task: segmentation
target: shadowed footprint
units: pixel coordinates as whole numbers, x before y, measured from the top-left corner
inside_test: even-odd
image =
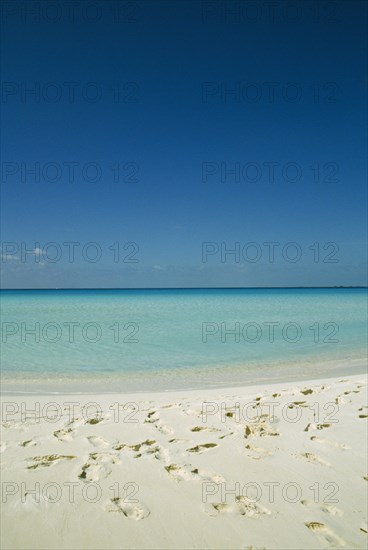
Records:
[[[111,499],[111,504],[107,507],[107,511],[111,512],[115,512],[122,513],[127,519],[138,521],[143,519],[149,516],[150,512],[148,508],[144,504],[137,502],[138,503],[130,502],[125,502],[124,499],[118,498]]]
[[[169,464],[168,466],[165,466],[165,469],[170,475],[172,477],[178,481],[188,480],[193,479],[193,474],[190,466],[186,465]]]
[[[171,477],[177,481],[210,481],[216,483],[220,483],[225,481],[223,477],[218,474],[205,471],[201,469],[196,468],[189,464],[180,465],[176,464],[170,464],[166,466],[165,465],[165,469]]]
[[[96,417],[91,419],[90,419],[86,421],[86,424],[95,425],[103,421],[103,418]]]
[[[321,510],[324,512],[329,514],[333,516],[342,517],[343,515],[343,514],[342,510],[341,510],[335,506],[333,506],[328,504],[324,504],[321,506]]]
[[[26,441],[20,442],[19,445],[23,447],[34,446],[38,445],[36,444],[38,443],[32,440],[28,440]]]
[[[326,503],[322,503],[322,505],[312,500],[302,500],[301,503],[304,506],[306,506],[315,510],[319,509],[323,512],[332,516],[342,517],[343,516],[343,512],[337,507]]]
[[[104,438],[96,436],[88,436],[87,439],[92,446],[94,447],[105,448],[109,446],[109,444]]]
[[[300,456],[304,458],[309,462],[315,464],[319,464],[323,465],[330,466],[330,464],[319,456],[312,453],[306,452],[307,453],[302,453]]]
[[[311,440],[321,444],[327,445],[332,447],[344,449],[345,450],[350,448],[347,445],[338,443],[338,442],[333,441],[318,437],[319,436],[311,436],[310,439]]]
[[[331,424],[325,423],[326,424],[309,423],[304,430],[305,431],[307,432],[313,430],[320,430],[325,429],[331,427]]]
[[[193,453],[197,453],[199,454],[205,450],[212,448],[217,447],[217,444],[215,443],[204,443],[206,444],[201,444],[191,448],[187,449],[188,452]]]
[[[243,496],[237,496],[234,503],[230,504],[222,502],[214,503],[208,503],[204,505],[204,509],[205,513],[213,517],[221,513],[225,513],[227,514],[232,513],[236,515],[244,516],[251,519],[259,519],[263,515],[270,515],[271,513],[268,509],[261,505],[255,502],[250,500]]]
[[[204,427],[196,426],[190,429],[192,430],[190,431],[195,432],[205,431],[216,432],[221,431],[221,430],[216,428]]]
[[[315,392],[311,389],[304,389],[306,390],[301,390],[300,393],[302,393],[304,395],[309,395],[314,393]]]
[[[262,437],[269,436],[280,436],[279,432],[278,432],[271,428],[265,417],[268,415],[263,415],[258,422],[254,424],[250,424],[246,425],[244,433],[244,437],[247,438],[258,436]]]
[[[57,463],[64,460],[71,460],[76,458],[76,456],[69,455],[45,455],[43,456],[39,456],[27,459],[29,461],[33,461],[33,464],[29,465],[26,469],[36,469],[40,467],[48,467]]]
[[[229,513],[234,512],[234,507],[226,503],[207,503],[203,505],[204,512],[208,515],[212,517],[216,517],[219,513]]]
[[[316,534],[321,541],[323,543],[327,542],[332,548],[337,548],[345,546],[345,541],[336,535],[329,527],[322,523],[316,522],[308,522],[310,523],[305,523],[306,527]]]
[[[63,441],[70,441],[72,440],[72,436],[73,430],[70,428],[65,428],[55,431],[53,434],[58,440]]]
[[[80,479],[87,482],[96,482],[100,480],[109,476],[112,471],[111,466],[115,464],[120,464],[121,462],[117,456],[107,453],[93,453],[89,455],[89,460],[82,466],[82,470],[78,477]]]
[[[237,496],[235,500],[240,514],[252,519],[259,519],[263,515],[269,515],[272,513],[267,508],[255,502],[250,500],[243,496]]]
[[[135,455],[135,458],[142,456],[142,453],[151,454],[156,452],[160,449],[157,447],[151,447],[156,444],[156,440],[148,440],[148,439],[140,443],[134,444],[127,444],[123,443],[117,444],[112,447],[114,450],[119,451],[125,450],[137,453],[139,453]]]
[[[251,458],[256,460],[267,457],[268,456],[272,456],[273,454],[272,452],[265,449],[261,447],[258,447],[254,445],[249,444],[245,446],[247,456]]]

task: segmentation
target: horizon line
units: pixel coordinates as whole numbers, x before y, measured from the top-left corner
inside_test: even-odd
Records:
[[[368,286],[356,285],[335,285],[331,286],[278,286],[272,287],[268,286],[262,287],[96,287],[64,287],[60,288],[56,287],[52,288],[0,288],[0,291],[32,291],[36,290],[45,291],[53,291],[58,290],[62,291],[99,290],[127,290],[125,291],[134,290],[158,290],[156,291],[165,290],[250,290],[295,289],[368,289]]]

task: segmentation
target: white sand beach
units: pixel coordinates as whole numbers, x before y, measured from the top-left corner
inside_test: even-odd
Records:
[[[210,390],[110,395],[2,395],[2,548],[7,549],[129,549],[320,549],[329,548],[364,549],[367,544],[367,379],[363,374],[329,379]]]

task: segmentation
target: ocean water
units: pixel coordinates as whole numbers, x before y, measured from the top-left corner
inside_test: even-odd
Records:
[[[1,365],[3,389],[29,391],[115,391],[217,386],[256,382],[268,379],[313,378],[337,371],[341,373],[365,369],[367,337],[366,325],[367,295],[365,289],[201,289],[195,290],[105,290],[1,291]]]

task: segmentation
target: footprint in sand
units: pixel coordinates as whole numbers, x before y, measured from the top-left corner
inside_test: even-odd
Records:
[[[203,505],[203,509],[206,514],[212,517],[216,517],[219,513],[234,513],[235,509],[235,507],[230,505],[231,504],[223,503],[207,503]]]
[[[288,407],[291,408],[292,408],[292,405],[294,405],[298,407],[307,407],[309,406],[307,402],[305,401],[295,401]]]
[[[78,476],[78,478],[84,481],[89,482],[96,482],[109,476],[112,471],[111,466],[116,464],[120,464],[121,462],[117,456],[107,453],[93,453],[89,455],[89,459],[82,467],[81,473]]]
[[[338,507],[327,504],[323,504],[320,509],[324,512],[329,514],[333,516],[341,517],[343,516],[343,512]]]
[[[300,456],[305,459],[309,462],[313,464],[318,464],[328,466],[330,466],[330,464],[319,456],[312,453],[307,452],[299,455]]]
[[[68,421],[64,427],[67,428],[71,427],[73,428],[77,428],[85,424],[86,423],[82,417],[74,417],[76,418],[72,418],[69,422]]]
[[[96,436],[88,436],[87,439],[92,446],[94,447],[101,448],[105,448],[109,446],[109,444],[104,438]]]
[[[201,454],[202,452],[211,448],[217,447],[217,444],[215,443],[206,443],[198,445],[197,445],[194,447],[187,449],[188,452],[193,453]]]
[[[258,422],[254,424],[248,424],[245,426],[244,437],[247,438],[258,436],[262,437],[269,436],[280,436],[279,432],[271,428],[271,427],[267,421],[268,415],[261,415],[261,416]]]
[[[101,417],[95,417],[90,419],[89,419],[84,423],[91,425],[95,425],[100,423],[105,419]]]
[[[22,442],[21,443],[20,441],[19,446],[26,447],[31,446],[35,446],[39,444],[36,441],[32,440],[27,440]]]
[[[144,423],[149,423],[154,424],[155,427],[164,435],[169,435],[173,433],[174,431],[172,428],[164,424],[160,419],[161,418],[154,418],[154,416],[159,412],[155,410],[152,411],[148,412],[147,417],[144,421]]]
[[[237,496],[235,500],[239,511],[241,515],[245,516],[252,519],[259,519],[263,515],[269,515],[271,514],[270,510],[256,502],[250,500],[243,496]]]
[[[337,548],[345,546],[345,541],[336,535],[329,527],[322,523],[316,522],[308,522],[310,523],[305,523],[306,527],[316,534],[322,543],[324,544],[327,542],[331,548]]]
[[[165,469],[171,477],[177,481],[208,481],[217,483],[221,483],[226,480],[219,474],[214,474],[201,469],[195,468],[193,465],[189,464],[180,465],[171,463],[166,466],[165,465]]]
[[[157,414],[157,411],[155,410],[148,412],[147,417],[144,421],[144,423],[154,423],[158,422],[159,419],[157,418],[153,418],[153,416]]]
[[[195,475],[199,471],[190,465],[184,465],[170,464],[165,466],[165,470],[169,473],[169,475],[177,481],[186,481],[195,479]]]
[[[228,433],[223,435],[218,438],[221,440],[234,434],[234,432],[230,432]]]
[[[316,442],[322,444],[337,448],[342,448],[340,449],[346,450],[350,448],[350,447],[344,444],[341,444],[337,442],[318,437],[319,436],[311,436],[310,439],[311,440]]]
[[[138,521],[143,519],[149,516],[150,512],[148,508],[142,503],[138,502],[137,503],[131,502],[127,502],[120,498],[113,498],[105,509],[109,512],[117,512],[123,514],[127,519]]]
[[[304,389],[306,390],[301,390],[300,393],[304,395],[309,395],[315,393],[312,389]]]
[[[142,442],[135,444],[130,444],[120,443],[113,446],[113,450],[120,451],[126,450],[132,452],[139,453],[133,457],[138,458],[142,456],[142,454],[152,454],[156,453],[160,450],[159,446],[155,445],[157,440],[146,440]]]
[[[190,431],[193,432],[208,431],[212,432],[216,432],[221,431],[220,429],[208,427],[194,426],[196,427],[191,428]]]
[[[338,508],[338,507],[325,503],[320,504],[315,502],[311,500],[302,500],[301,503],[304,507],[305,506],[323,511],[323,512],[332,516],[341,517],[343,516],[343,511]]]
[[[206,503],[204,506],[205,513],[213,517],[218,515],[220,513],[232,513],[232,514],[244,516],[251,519],[258,519],[262,516],[271,514],[270,510],[256,502],[250,500],[243,496],[237,496],[234,503],[230,504],[221,502],[217,503]]]
[[[158,431],[164,435],[170,435],[174,433],[174,430],[170,427],[166,425],[160,420],[159,420],[154,424]]]
[[[300,393],[304,395],[310,395],[316,393],[320,393],[325,390],[330,388],[323,385],[318,388],[313,388],[315,389],[309,388],[307,388],[303,390],[300,390]]]
[[[326,429],[326,428],[330,428],[332,425],[327,423],[321,424],[313,423],[309,423],[304,430],[306,432],[310,431]]]
[[[188,407],[182,411],[184,414],[190,416],[194,416],[198,418],[202,417],[202,421],[204,417],[205,419],[205,414],[204,409],[195,409]]]
[[[71,460],[76,458],[76,456],[68,455],[46,455],[42,456],[36,456],[25,460],[34,462],[28,466],[27,469],[36,469],[42,467],[48,467],[56,464],[60,462],[60,461]]]
[[[53,434],[58,440],[63,441],[70,441],[72,440],[75,433],[75,428],[77,428],[85,424],[84,420],[81,418],[76,417],[78,418],[73,418],[73,419],[66,423],[64,427],[60,429],[55,431]]]
[[[335,398],[335,403],[338,405],[343,405],[349,402],[348,401],[348,400],[341,395],[340,395]]]
[[[272,451],[267,450],[261,447],[255,446],[256,445],[247,444],[245,447],[246,451],[246,455],[251,458],[256,460],[264,458],[268,456],[272,456],[273,455]]]
[[[65,428],[55,431],[53,434],[58,440],[63,441],[70,441],[73,439],[72,436],[73,432],[72,428]]]

